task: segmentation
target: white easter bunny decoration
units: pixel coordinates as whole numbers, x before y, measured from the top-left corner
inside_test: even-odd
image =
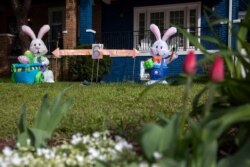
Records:
[[[156,41],[155,41],[150,49],[150,53],[153,57],[153,61],[153,65],[149,65],[152,63],[149,63],[152,59],[149,59],[148,65],[146,68],[148,68],[150,73],[150,80],[146,84],[146,85],[150,85],[156,83],[161,83],[165,84],[167,83],[164,79],[167,75],[167,64],[168,64],[178,57],[178,56],[174,50],[170,50],[168,45],[166,41],[173,35],[177,32],[177,29],[174,27],[169,28],[164,34],[162,38],[161,39],[161,34],[159,28],[155,24],[151,24],[150,27],[151,32],[155,35],[156,39]]]
[[[177,32],[177,29],[174,27],[169,28],[164,34],[162,38],[161,39],[161,34],[159,28],[155,24],[151,24],[150,27],[151,33],[152,31],[156,38],[156,40],[153,45],[150,49],[150,52],[152,56],[161,56],[162,58],[166,58],[165,63],[168,64],[175,59],[178,58],[178,55],[176,54],[173,55],[173,57],[170,57],[170,51],[168,46],[166,42],[169,38]]]
[[[33,31],[29,26],[23,25],[22,27],[22,31],[30,37],[31,37],[32,41],[31,41],[29,49],[30,51],[34,56],[33,64],[34,63],[40,63],[44,66],[46,67],[49,65],[49,61],[48,58],[45,57],[45,55],[48,51],[48,50],[45,44],[42,39],[43,36],[50,30],[50,26],[48,25],[43,25],[39,31],[37,38],[36,37],[35,33]],[[52,83],[54,82],[54,78],[53,73],[51,70],[46,69],[43,73],[44,77],[44,82]]]

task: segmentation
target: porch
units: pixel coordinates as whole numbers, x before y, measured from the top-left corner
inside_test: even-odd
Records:
[[[135,48],[142,54],[149,53],[150,48],[156,40],[154,35],[149,29],[144,31],[125,31],[103,32],[98,32],[95,34],[93,33],[92,35],[94,43],[99,43],[104,44],[104,49],[131,49]],[[181,34],[182,33],[177,32],[176,34],[171,37],[166,42],[170,48],[175,47],[176,51],[185,52],[191,49],[193,50],[197,50],[192,43]],[[207,35],[210,31],[208,27],[192,27],[190,28],[183,28],[183,29],[196,37],[200,41],[201,35]],[[49,55],[53,51],[58,47],[63,48],[63,44],[62,37],[58,36],[57,40],[49,41],[51,40],[46,41],[49,51]],[[224,32],[227,25],[219,25],[216,29],[216,34],[220,37],[220,32]],[[211,50],[217,49],[216,45],[203,41],[202,42],[207,48]],[[226,37],[222,37],[220,41],[226,44]],[[88,45],[87,43],[83,45]]]

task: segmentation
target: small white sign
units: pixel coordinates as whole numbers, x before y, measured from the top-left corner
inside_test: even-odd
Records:
[[[102,59],[103,58],[103,54],[101,50],[103,49],[103,44],[92,44],[92,59]]]

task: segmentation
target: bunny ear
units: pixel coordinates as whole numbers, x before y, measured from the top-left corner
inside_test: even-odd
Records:
[[[33,39],[36,39],[36,37],[33,31],[29,26],[24,25],[20,28],[22,28],[22,31]]]
[[[177,32],[177,29],[174,27],[172,27],[167,30],[162,38],[162,40],[166,41],[166,40]]]
[[[157,40],[160,40],[161,38],[160,30],[159,30],[158,26],[154,25],[156,24],[151,24],[150,27],[151,32],[153,32]]]
[[[39,40],[40,38],[41,40],[45,33],[46,33],[50,30],[50,26],[48,25],[43,25],[39,31],[38,36]]]

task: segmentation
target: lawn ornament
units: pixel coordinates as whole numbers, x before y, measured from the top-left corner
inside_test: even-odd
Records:
[[[44,82],[44,76],[41,70],[40,71],[41,64],[39,63],[32,63],[22,64],[18,63],[20,64],[12,64],[11,68],[12,74],[12,81],[16,83],[26,83],[31,84],[36,83],[40,83]]]
[[[27,51],[22,55],[18,57],[19,62],[23,64],[30,64],[34,63],[37,64],[37,63],[41,64],[41,66],[40,70],[42,73],[44,78],[43,81],[46,82],[50,83],[54,83],[54,76],[52,71],[48,69],[49,62],[48,58],[45,57],[45,55],[48,51],[48,50],[45,44],[42,39],[43,36],[48,32],[50,28],[49,25],[46,25],[42,26],[39,32],[37,38],[35,35],[33,31],[29,26],[23,25],[22,27],[22,31],[30,37],[31,37],[32,40],[29,49],[29,51]]]
[[[150,78],[150,80],[145,84],[149,85],[157,82],[165,84],[167,83],[164,79],[167,75],[167,65],[177,58],[178,58],[175,47],[171,48],[170,49],[168,45],[166,42],[169,38],[177,32],[177,29],[174,27],[169,28],[164,34],[162,38],[161,39],[161,34],[159,29],[155,24],[151,24],[150,27],[151,33],[152,31],[156,38],[156,41],[155,41],[150,49],[150,53],[153,57],[144,62],[144,66],[146,70],[149,70]]]

